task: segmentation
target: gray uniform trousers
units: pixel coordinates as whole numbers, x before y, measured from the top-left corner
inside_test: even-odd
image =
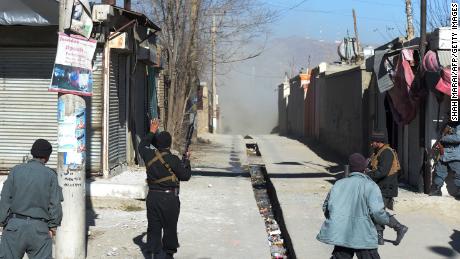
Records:
[[[48,224],[42,221],[33,219],[27,219],[11,218],[8,222],[7,226],[4,228],[0,245],[0,259],[22,259],[26,252],[29,258],[30,259],[52,259],[52,240],[49,234]]]

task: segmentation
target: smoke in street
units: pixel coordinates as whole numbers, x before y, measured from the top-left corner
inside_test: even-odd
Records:
[[[226,134],[269,134],[276,131],[278,121],[278,85],[284,81],[284,71],[291,75],[295,75],[303,68],[307,68],[310,59],[310,68],[323,61],[332,61],[336,59],[335,50],[337,46],[333,43],[328,43],[297,37],[288,37],[290,38],[275,39],[268,43],[264,51],[260,56],[246,61],[218,66],[217,91],[219,95],[220,119],[219,132]]]

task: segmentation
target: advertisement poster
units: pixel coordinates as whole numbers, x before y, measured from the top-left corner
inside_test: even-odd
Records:
[[[76,169],[80,166],[83,165],[86,158],[86,114],[84,107],[76,109],[74,115],[65,115],[65,105],[63,101],[59,99],[58,106],[58,152],[64,153],[64,164],[69,166],[70,169]]]
[[[59,146],[58,147],[58,152],[69,152],[76,151],[77,149],[76,126],[76,117],[74,116],[64,116],[64,119],[61,121],[59,121],[58,142]]]
[[[79,34],[87,38],[89,38],[91,34],[93,27],[93,22],[91,16],[91,9],[88,0],[74,0],[73,9],[72,14],[71,25],[70,29],[74,32]]]
[[[78,95],[88,96],[92,95],[93,80],[92,69],[92,61],[96,47],[96,41],[89,41],[80,37],[70,37],[60,32],[55,64],[53,70],[51,86],[50,86],[49,91],[65,93],[70,93]]]

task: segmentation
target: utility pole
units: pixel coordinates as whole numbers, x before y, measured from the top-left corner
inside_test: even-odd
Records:
[[[211,36],[212,54],[212,78],[211,80],[213,97],[212,95],[212,122],[213,128],[212,132],[216,134],[217,126],[217,114],[216,103],[217,99],[216,80],[216,35],[217,31],[216,24],[216,17],[217,16],[213,15],[212,20]]]
[[[129,10],[130,12],[131,8],[131,0],[124,0],[124,9]]]
[[[57,230],[55,253],[57,259],[84,259],[86,256],[86,236],[85,229],[86,224],[85,203],[85,169],[86,157],[85,150],[78,150],[79,143],[85,143],[86,134],[85,130],[86,124],[86,107],[85,100],[79,96],[71,94],[58,95],[58,163],[57,170],[59,185],[61,186],[64,200],[62,203],[63,219],[60,226]],[[73,5],[73,1],[67,0],[61,0],[59,7],[59,32],[63,33],[70,18]],[[75,150],[69,151],[60,149],[63,143],[61,136],[74,136],[74,144]],[[82,127],[77,127],[77,121],[84,122]],[[68,163],[71,159],[73,163]]]
[[[358,31],[357,26],[357,21],[356,16],[355,9],[352,9],[353,18],[354,22],[354,29],[356,41],[357,48],[356,52],[357,50],[357,61],[361,60],[361,55],[359,39]]]
[[[419,54],[422,58],[425,53],[426,45],[426,14],[427,16],[426,9],[426,4],[427,4],[426,0],[421,0],[421,4],[420,2],[421,8],[421,17],[420,22],[421,20],[420,29],[421,34],[420,41],[420,52]]]
[[[414,29],[413,22],[412,9],[412,5],[411,0],[405,0],[406,6],[407,25],[407,40],[412,40],[414,37]]]

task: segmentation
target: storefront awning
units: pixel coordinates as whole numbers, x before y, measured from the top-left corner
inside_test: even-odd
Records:
[[[20,25],[37,26],[58,25],[59,15],[59,1],[55,0],[15,0],[13,1],[0,1],[0,25]]]

